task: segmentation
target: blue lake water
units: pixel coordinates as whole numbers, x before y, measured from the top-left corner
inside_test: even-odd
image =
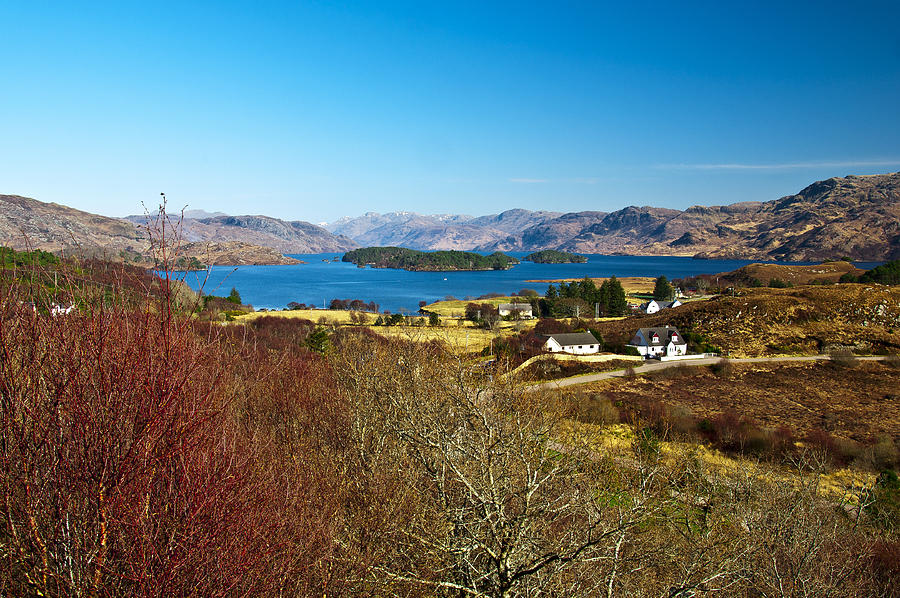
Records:
[[[753,262],[749,260],[698,260],[687,257],[664,257],[588,255],[588,262],[580,264],[538,264],[523,262],[507,271],[459,272],[413,272],[391,269],[358,268],[355,264],[331,260],[342,257],[342,253],[291,255],[308,263],[288,266],[268,266],[212,267],[206,279],[206,273],[176,273],[195,290],[202,288],[206,294],[227,295],[232,287],[237,288],[243,300],[256,308],[282,309],[291,301],[322,307],[333,299],[358,299],[377,302],[381,309],[396,312],[416,312],[420,301],[432,302],[450,295],[460,299],[491,293],[511,294],[526,287],[544,295],[548,283],[527,282],[534,279],[551,279],[620,276],[666,276],[670,279],[694,275],[727,272]],[[859,268],[870,268],[876,264],[855,263]],[[508,252],[520,258],[528,253]],[[808,264],[812,262],[789,262],[796,264]]]

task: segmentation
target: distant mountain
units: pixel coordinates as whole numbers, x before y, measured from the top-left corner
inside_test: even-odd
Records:
[[[200,209],[194,209],[190,210],[185,210],[183,212],[172,212],[171,216],[178,218],[182,216],[185,218],[196,219],[211,218],[219,216],[227,216],[227,214],[223,212],[210,212]],[[158,210],[154,210],[156,211],[150,212],[150,216],[154,217],[158,215]],[[126,218],[135,218],[140,219],[145,217],[143,216],[130,216]]]
[[[355,240],[378,228],[388,225],[404,225],[412,221],[416,221],[424,225],[439,226],[464,222],[474,218],[468,215],[440,214],[427,216],[411,212],[400,211],[383,214],[372,212],[356,217],[344,217],[332,223],[324,225],[326,229],[337,235],[343,235]]]
[[[481,251],[534,251],[546,249],[557,249],[584,229],[600,221],[606,216],[605,212],[588,211],[584,212],[567,213],[540,223],[527,227],[496,242],[478,247]]]
[[[748,202],[722,206],[695,206],[683,211],[646,207],[628,207],[611,213],[587,212],[568,214],[523,230],[496,242],[477,246],[480,251],[526,251],[554,249],[574,252],[637,255],[676,255],[715,258],[736,258],[768,260],[817,261],[846,256],[859,260],[887,260],[900,258],[900,172],[880,175],[836,177],[810,185],[797,194],[765,202]]]
[[[283,253],[320,253],[345,251],[359,246],[347,237],[333,234],[321,227],[302,221],[286,221],[271,217],[256,215],[232,216],[222,215],[209,218],[194,219],[185,217],[180,223],[182,238],[189,242],[204,242],[223,243],[238,241],[247,244],[271,248]],[[147,216],[128,216],[128,220],[139,225],[145,225],[148,220]]]
[[[858,260],[883,260],[900,258],[900,172],[891,174],[834,178],[812,184],[795,195],[760,203],[753,202],[711,207],[696,206],[682,212],[653,208],[627,208],[612,213],[560,245],[560,249],[581,252],[663,255],[680,255],[715,258],[735,258],[769,260],[818,261],[848,256]]]
[[[347,235],[362,246],[400,246],[415,249],[452,250],[469,250],[473,248],[494,243],[514,232],[552,219],[562,215],[557,212],[536,212],[520,209],[513,209],[503,213],[475,218],[465,215],[425,215],[409,212],[397,212],[386,214],[368,213],[358,218],[344,218],[326,227],[333,232]]]

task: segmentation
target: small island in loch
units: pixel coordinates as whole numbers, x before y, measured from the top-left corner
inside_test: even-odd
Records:
[[[566,263],[586,263],[589,259],[585,256],[556,250],[548,249],[534,252],[524,257],[523,260],[535,263],[559,264]]]
[[[427,252],[397,247],[367,247],[350,251],[344,254],[342,261],[354,263],[358,266],[368,265],[377,268],[393,268],[414,271],[467,271],[490,270],[506,270],[519,263],[519,259],[497,252],[485,256],[477,253],[451,250]]]

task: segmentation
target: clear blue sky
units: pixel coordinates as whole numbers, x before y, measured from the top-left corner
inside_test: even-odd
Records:
[[[106,3],[0,2],[0,193],[20,194],[109,215],[137,213],[167,191],[172,205],[321,222],[368,211],[458,212],[479,215],[516,207],[566,211],[615,209],[629,205],[686,206],[770,199],[795,192],[817,178],[900,171],[900,3],[782,2],[637,3],[343,2],[139,3],[124,1]]]

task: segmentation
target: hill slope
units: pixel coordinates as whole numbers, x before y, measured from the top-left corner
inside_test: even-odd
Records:
[[[89,250],[100,248],[116,251],[125,250],[142,253],[148,249],[147,235],[131,223],[123,220],[97,215],[54,203],[45,203],[34,199],[12,195],[0,195],[0,243],[17,249],[33,248],[48,251],[60,251],[65,249],[80,248]]]

